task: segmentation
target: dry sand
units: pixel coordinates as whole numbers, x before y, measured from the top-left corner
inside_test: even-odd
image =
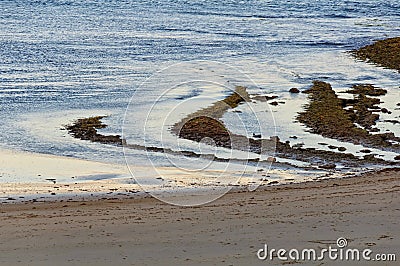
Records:
[[[1,224],[0,265],[282,265],[290,263],[279,261],[259,261],[255,253],[266,244],[273,248],[316,248],[335,247],[336,238],[347,237],[349,248],[372,249],[374,253],[396,253],[399,261],[400,171],[390,170],[356,177],[262,188],[254,192],[230,193],[216,201],[201,207],[178,207],[169,205],[152,198],[136,199],[117,199],[86,201],[6,204],[1,205]],[[334,262],[326,260],[317,262],[301,262],[294,265],[399,265],[394,262],[379,263],[375,262]]]

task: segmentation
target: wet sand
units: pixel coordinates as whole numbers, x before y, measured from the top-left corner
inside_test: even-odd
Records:
[[[136,199],[118,199],[66,202],[2,204],[0,223],[2,238],[0,246],[0,265],[283,265],[289,263],[280,261],[259,261],[255,253],[266,244],[273,248],[316,248],[326,248],[329,244],[334,246],[337,238],[344,237],[348,240],[348,247],[361,249],[370,248],[375,253],[397,253],[400,248],[399,228],[400,208],[400,171],[393,170],[367,174],[357,177],[261,188],[254,192],[230,193],[216,201],[201,207],[179,207],[168,205],[152,198]],[[300,262],[295,265],[343,265],[340,261],[334,262],[326,260],[317,262]],[[349,262],[345,265],[369,265],[365,261],[357,263]],[[395,262],[383,264],[370,261],[370,265],[396,265]]]

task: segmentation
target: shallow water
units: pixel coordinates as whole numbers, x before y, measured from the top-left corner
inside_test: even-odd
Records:
[[[183,140],[179,141],[167,131],[174,121],[229,94],[229,86],[248,85],[251,93],[269,93],[279,95],[285,104],[275,107],[253,103],[252,108],[264,124],[271,125],[274,119],[276,127],[265,126],[262,135],[269,136],[276,132],[284,140],[291,140],[292,144],[305,143],[306,147],[324,148],[319,142],[343,146],[358,156],[361,146],[340,143],[307,133],[302,125],[292,123],[296,113],[306,101],[305,95],[292,96],[287,92],[291,87],[306,88],[316,79],[330,82],[335,89],[342,90],[359,83],[372,83],[389,91],[382,106],[394,112],[391,117],[399,118],[400,114],[395,105],[400,98],[399,73],[354,60],[345,52],[370,43],[374,40],[400,35],[400,4],[398,0],[332,1],[210,1],[82,1],[67,0],[39,1],[21,1],[0,1],[0,76],[0,142],[2,146],[38,152],[110,162],[124,163],[124,157],[121,148],[75,140],[62,130],[62,126],[77,118],[93,115],[110,115],[105,121],[109,126],[105,133],[121,134],[125,110],[132,96],[134,104],[131,108],[131,118],[125,133],[131,144],[143,144],[143,123],[156,98],[164,92],[161,86],[144,86],[146,79],[161,69],[183,61],[191,67],[182,67],[170,75],[169,86],[178,78],[185,80],[195,80],[201,69],[210,70],[189,60],[208,60],[225,64],[214,74],[221,79],[221,84],[215,86],[204,80],[201,84],[188,84],[178,87],[166,94],[147,125],[146,144],[196,151],[209,148]],[[231,113],[223,118],[233,132],[243,132],[243,127]],[[146,164],[148,154],[133,150],[130,155],[137,164]],[[384,130],[389,129],[399,137],[400,126],[380,122],[378,127]],[[156,164],[162,166],[171,163],[158,155],[150,154]],[[166,122],[164,114],[177,107],[181,108]],[[253,123],[247,123],[247,133],[258,132]],[[393,154],[376,151],[387,159],[393,158]],[[218,154],[229,156],[231,151],[219,149]],[[232,157],[249,156],[235,152]],[[187,101],[191,104],[185,107],[181,103]],[[294,135],[299,138],[295,141],[289,138]],[[252,121],[251,115],[243,120]],[[190,167],[198,163],[188,163]]]

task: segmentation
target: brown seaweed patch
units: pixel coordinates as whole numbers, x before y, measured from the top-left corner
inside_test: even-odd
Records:
[[[237,87],[233,94],[227,97],[222,101],[232,108],[236,108],[240,103],[245,101],[249,99],[249,97],[244,87]]]
[[[213,140],[217,146],[227,147],[230,148],[231,141],[229,132],[223,124],[219,121],[210,117],[204,116],[200,116],[191,119],[184,124],[179,132],[179,137],[187,139],[194,141],[199,142],[206,138],[209,138]]]
[[[93,142],[97,142],[105,144],[113,144],[122,145],[123,141],[120,135],[102,135],[97,132],[98,129],[106,128],[108,126],[105,124],[103,124],[101,120],[107,116],[93,116],[95,117],[82,118],[75,121],[70,125],[65,126],[69,133],[76,138],[83,140],[88,140]]]
[[[390,140],[399,141],[399,138],[395,137],[393,133],[375,134],[371,134],[367,129],[371,127],[379,117],[379,116],[371,112],[369,109],[380,103],[380,99],[366,97],[365,93],[360,93],[365,90],[370,94],[381,94],[383,91],[374,92],[367,84],[365,88],[358,86],[353,87],[353,92],[358,94],[353,101],[340,99],[332,88],[330,84],[320,81],[315,81],[312,87],[304,93],[309,93],[310,103],[305,106],[305,111],[298,114],[297,120],[310,128],[311,132],[327,137],[356,144],[361,144],[369,147],[380,148],[389,148],[392,150],[398,151],[400,147],[391,143]],[[343,108],[353,103],[353,109],[347,110]],[[362,124],[366,128],[358,128],[355,123]]]
[[[377,88],[370,84],[366,84],[362,85],[354,85],[351,90],[346,91],[346,93],[357,94],[361,95],[376,96],[382,96],[387,94],[387,90],[379,88]]]
[[[357,58],[361,60],[371,62],[382,66],[387,68],[394,69],[398,70],[400,73],[400,37],[394,37],[396,38],[391,38],[383,40],[380,40],[371,45],[366,46],[359,49],[350,52]]]
[[[282,142],[277,136],[272,136],[268,139],[256,139],[245,136],[234,134],[228,130],[220,119],[225,111],[231,108],[223,101],[219,101],[211,106],[188,115],[186,118],[174,125],[171,131],[181,138],[199,142],[208,137],[212,139],[216,146],[245,151],[250,151],[259,154],[275,154],[280,157],[284,158],[317,163],[323,166],[329,163],[330,169],[334,169],[333,165],[339,162],[347,165],[358,166],[364,163],[369,163],[388,164],[388,162],[378,158],[368,158],[360,159],[352,154],[330,151],[319,150],[292,146],[287,143]],[[341,99],[336,99],[336,106],[337,112],[341,112],[339,116],[348,116],[347,112],[343,109]],[[357,129],[352,123],[350,117],[347,122],[342,124],[348,128],[354,128],[359,131],[367,137],[367,131],[361,129]],[[326,93],[330,95],[329,98],[336,98],[335,92],[327,90]],[[248,95],[244,88],[240,87],[241,91],[240,95]],[[332,125],[338,124],[340,120],[334,121]],[[246,99],[242,98],[243,102]],[[322,111],[321,115],[325,114]]]
[[[311,101],[305,108],[305,112],[299,113],[297,120],[311,128],[312,132],[318,134],[328,137],[337,138],[348,141],[349,139],[349,134],[356,136],[358,136],[363,139],[367,137],[367,131],[359,128],[355,127],[349,113],[343,109],[343,101],[337,97],[330,84],[319,81],[315,81],[312,87],[304,92],[308,93]]]
[[[372,126],[376,125],[376,121],[381,117],[370,110],[379,110],[379,107],[377,105],[381,103],[380,99],[368,97],[366,96],[382,96],[386,94],[388,90],[377,88],[376,89],[373,85],[367,84],[365,85],[354,85],[352,89],[346,92],[355,95],[353,102],[349,101],[345,102],[347,106],[352,106],[352,109],[348,110],[354,112],[350,115],[352,115],[353,121],[368,130],[372,130]]]

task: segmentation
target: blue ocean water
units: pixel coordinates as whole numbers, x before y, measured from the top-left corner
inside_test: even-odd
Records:
[[[121,149],[72,139],[65,131],[61,130],[62,126],[75,118],[103,114],[110,115],[106,122],[111,125],[107,132],[117,134],[121,132],[124,113],[131,97],[145,79],[162,68],[174,63],[192,60],[211,60],[233,65],[253,78],[265,93],[280,93],[293,86],[300,87],[308,86],[315,79],[326,80],[342,88],[355,83],[373,83],[391,88],[398,88],[399,75],[395,72],[373,67],[350,58],[345,52],[384,38],[398,36],[400,32],[400,2],[396,0],[330,0],[270,1],[266,0],[250,1],[231,1],[179,0],[141,1],[39,0],[35,1],[15,0],[9,1],[1,0],[0,6],[0,142],[2,146],[38,152],[115,162],[122,161]],[[145,92],[140,100],[145,103],[147,98]],[[197,96],[199,91],[195,91],[187,97]],[[149,91],[148,96],[152,95],[158,91]]]

